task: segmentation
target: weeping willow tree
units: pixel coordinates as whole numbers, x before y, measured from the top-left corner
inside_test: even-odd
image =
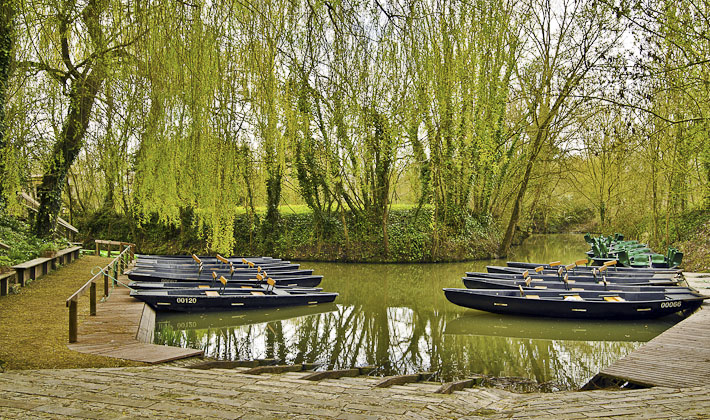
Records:
[[[284,95],[282,83],[285,65],[279,52],[287,41],[293,21],[296,17],[298,2],[264,1],[239,6],[239,22],[242,29],[240,42],[242,46],[241,60],[246,72],[244,91],[251,109],[252,134],[258,139],[259,163],[266,175],[266,215],[262,231],[266,252],[272,252],[279,233],[279,205],[281,201],[283,179],[285,170],[286,142],[279,121],[281,115],[280,104]]]
[[[402,33],[396,12],[362,2],[352,4],[351,8],[342,10],[333,20],[333,31],[334,39],[328,59],[328,74],[331,84],[327,88],[330,110],[340,162],[340,171],[337,182],[336,191],[362,229],[369,233],[379,231],[383,242],[384,252],[388,253],[389,237],[387,222],[396,178],[400,172],[401,150],[404,140],[403,117],[406,113],[406,101],[409,79],[405,65],[401,58],[398,40]]]
[[[51,149],[44,163],[42,181],[38,189],[40,205],[33,230],[40,236],[46,236],[53,231],[62,202],[62,195],[69,169],[82,149],[84,138],[92,118],[93,106],[105,80],[115,68],[123,62],[125,50],[139,37],[139,25],[132,19],[129,6],[120,2],[91,0],[84,2],[67,0],[48,2],[27,2],[23,4],[21,25],[17,28],[19,57],[16,69],[26,75],[34,74],[38,77],[26,79],[25,83],[36,87],[49,81],[54,84],[54,92],[60,91],[44,109],[46,114],[32,112],[26,117],[35,119],[40,116],[40,125],[36,130],[54,138]]]
[[[319,68],[330,47],[329,34],[333,33],[332,21],[326,19],[328,7],[324,4],[303,4],[298,12],[298,29],[290,34],[291,40],[284,55],[290,73],[285,83],[283,102],[284,132],[292,156],[290,164],[298,184],[298,191],[303,200],[313,212],[315,235],[320,246],[321,240],[332,233],[332,219],[337,211],[343,212],[343,206],[340,195],[336,193],[341,165],[334,133],[332,129],[333,121],[324,97],[327,93],[323,75],[324,71]],[[347,223],[343,224],[347,237]]]
[[[411,6],[411,28],[405,40],[407,61],[411,62],[413,84],[408,131],[414,158],[420,167],[420,203],[430,200],[434,207],[435,232],[441,232],[444,236],[464,229],[466,221],[471,214],[486,215],[492,212],[492,196],[505,172],[509,149],[516,147],[513,141],[515,128],[509,124],[508,99],[519,48],[518,35],[515,28],[515,11],[513,2],[483,0],[479,1],[415,2]]]
[[[234,244],[234,219],[239,202],[243,200],[244,192],[241,171],[239,122],[244,119],[244,100],[236,87],[241,85],[241,69],[231,57],[234,52],[230,47],[227,21],[235,16],[222,15],[221,11],[195,5],[184,5],[178,9],[156,5],[151,24],[156,29],[147,36],[145,53],[141,58],[150,87],[149,101],[150,106],[141,135],[140,149],[136,153],[136,187],[135,200],[139,214],[145,221],[156,214],[162,223],[180,225],[183,211],[192,211],[195,217],[193,221],[201,232],[207,232],[208,248],[223,252],[230,252]]]

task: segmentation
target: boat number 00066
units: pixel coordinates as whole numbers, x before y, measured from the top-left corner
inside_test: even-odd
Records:
[[[181,304],[193,304],[197,302],[197,298],[191,297],[180,297],[176,298],[176,303]]]
[[[667,308],[680,307],[682,306],[682,302],[680,301],[673,301],[671,302],[662,302],[661,304],[661,308]]]

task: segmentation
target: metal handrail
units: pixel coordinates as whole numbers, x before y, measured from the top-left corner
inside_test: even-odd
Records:
[[[96,316],[96,281],[99,276],[103,274],[104,286],[104,296],[108,296],[109,292],[109,276],[114,282],[118,277],[119,273],[122,273],[126,267],[134,258],[134,244],[126,244],[124,249],[112,262],[107,265],[97,273],[86,283],[66,300],[66,305],[69,309],[69,342],[73,343],[77,342],[78,323],[77,307],[79,298],[85,293],[87,289],[90,290],[90,316]],[[111,269],[114,273],[113,277],[109,275]]]

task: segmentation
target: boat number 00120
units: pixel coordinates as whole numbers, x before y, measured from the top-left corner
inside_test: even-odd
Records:
[[[680,301],[673,301],[671,302],[662,302],[661,304],[661,308],[667,308],[680,307],[682,306],[682,302]]]
[[[197,302],[197,298],[193,297],[180,297],[176,298],[176,303],[181,304],[193,304]]]

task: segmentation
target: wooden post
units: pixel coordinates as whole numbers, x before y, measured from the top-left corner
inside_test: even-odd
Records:
[[[26,276],[25,272],[28,271],[24,268],[16,268],[16,279],[20,284],[23,288],[25,285]]]
[[[116,285],[116,281],[118,278],[118,267],[117,262],[114,261],[113,266],[114,278],[113,283],[114,287]]]
[[[8,295],[9,291],[9,281],[13,274],[9,273],[5,274],[0,274],[0,296],[4,296]]]
[[[97,242],[95,242],[95,255],[98,256],[100,255],[99,247],[99,243]]]
[[[73,343],[77,342],[77,332],[78,328],[77,313],[77,303],[75,300],[71,300],[69,306],[69,342]]]
[[[109,294],[109,288],[108,275],[107,270],[105,270],[103,275],[104,283],[104,296],[108,296]]]
[[[92,281],[91,285],[90,286],[90,316],[96,316],[96,283]]]

